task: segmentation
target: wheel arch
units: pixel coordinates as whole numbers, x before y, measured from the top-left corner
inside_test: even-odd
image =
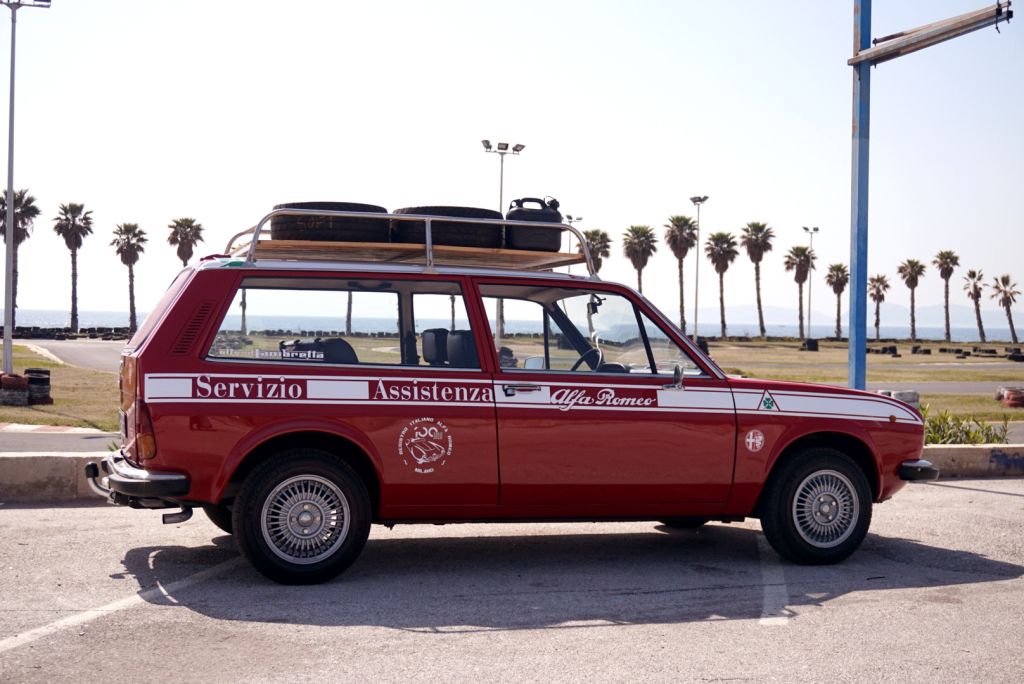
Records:
[[[373,516],[375,520],[379,511],[381,498],[380,475],[367,451],[353,440],[335,433],[312,429],[281,433],[269,438],[250,449],[242,458],[232,473],[220,497],[222,501],[234,498],[246,477],[259,465],[283,450],[302,448],[318,449],[332,454],[350,466],[364,482],[370,497]]]
[[[873,452],[866,442],[857,436],[842,432],[828,431],[821,431],[803,435],[785,446],[773,463],[760,493],[754,510],[758,515],[770,481],[781,469],[783,465],[799,453],[809,448],[824,447],[835,449],[850,457],[865,475],[870,487],[873,501],[877,501],[880,494],[880,472]]]

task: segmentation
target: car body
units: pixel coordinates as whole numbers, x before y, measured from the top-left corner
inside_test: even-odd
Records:
[[[216,524],[236,535],[243,552],[261,572],[278,581],[301,583],[328,580],[356,559],[372,524],[531,520],[657,520],[674,527],[759,517],[770,542],[784,556],[798,562],[835,563],[857,548],[867,531],[872,505],[893,496],[908,480],[934,478],[938,471],[920,459],[924,423],[918,410],[888,397],[828,386],[729,377],[642,295],[628,287],[585,276],[492,267],[373,263],[309,259],[242,259],[231,255],[208,258],[182,271],[123,353],[120,375],[123,449],[87,470],[97,490],[113,502],[140,508],[182,507],[166,521],[186,520],[192,507],[203,507]]]

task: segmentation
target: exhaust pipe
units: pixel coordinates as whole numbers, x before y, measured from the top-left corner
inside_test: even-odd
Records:
[[[182,506],[181,512],[162,514],[162,520],[163,524],[175,524],[188,521],[193,516],[193,509],[189,506]]]

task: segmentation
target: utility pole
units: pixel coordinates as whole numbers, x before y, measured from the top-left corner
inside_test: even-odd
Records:
[[[811,295],[813,282],[813,260],[814,256],[813,249],[813,243],[814,235],[819,232],[819,227],[810,228],[804,225],[803,230],[810,235],[810,244],[809,248],[810,252],[808,256],[809,261],[808,280],[808,320],[807,335],[805,339],[814,337],[811,326],[812,307],[812,299]]]
[[[850,387],[863,390],[866,385],[868,202],[871,67],[962,35],[990,26],[997,26],[1000,21],[1009,22],[1013,15],[1010,0],[1001,0],[982,9],[873,40],[871,36],[871,0],[854,0],[854,55],[847,63],[853,67],[852,177],[851,200],[851,265],[849,325],[850,337],[848,361]]]
[[[697,251],[697,255],[695,271],[694,314],[694,322],[692,339],[696,344],[699,339],[698,319],[699,315],[699,265],[701,260],[700,256],[700,213],[701,205],[710,198],[707,196],[694,196],[689,199],[697,207],[697,239],[696,243]]]

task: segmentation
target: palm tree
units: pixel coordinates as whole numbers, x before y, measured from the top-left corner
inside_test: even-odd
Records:
[[[138,261],[139,257],[144,251],[144,246],[147,241],[146,233],[140,229],[136,223],[124,223],[117,226],[114,232],[114,238],[110,244],[115,247],[115,251],[122,263],[128,267],[129,279],[130,330],[133,334],[137,328],[137,324],[134,293],[134,266]]]
[[[17,305],[18,259],[18,250],[20,246],[30,235],[34,220],[39,216],[40,210],[35,204],[35,198],[28,194],[27,188],[14,192],[14,217],[13,226],[14,244],[12,264],[12,285],[11,292],[12,310],[11,314],[12,332],[16,325],[15,320]],[[7,209],[7,191],[5,190],[0,198],[0,227],[5,243],[7,239],[6,213]]]
[[[587,230],[582,233],[590,253],[594,268],[595,274],[599,272],[603,264],[603,258],[610,258],[610,246],[612,241],[606,231],[598,229]],[[581,244],[578,248],[578,253],[583,254],[583,249]]]
[[[635,225],[630,227],[623,237],[623,248],[624,254],[632,263],[638,274],[638,290],[642,294],[642,272],[649,259],[657,250],[657,239],[652,227],[644,225]]]
[[[182,262],[183,267],[187,266],[188,260],[192,258],[195,245],[203,240],[202,233],[204,227],[192,218],[178,218],[168,225],[170,232],[168,239],[168,243],[173,246],[177,246],[177,256]]]
[[[705,246],[705,254],[712,263],[719,277],[720,293],[721,336],[724,340],[727,336],[724,297],[724,274],[738,255],[737,244],[734,236],[727,232],[717,232],[708,236]]]
[[[890,284],[887,277],[883,274],[878,274],[869,278],[868,288],[869,296],[875,304],[875,322],[876,342],[880,340],[880,304],[884,302],[886,293],[890,288]]]
[[[54,220],[54,230],[65,242],[71,256],[71,302],[70,323],[71,331],[77,333],[79,329],[77,294],[77,253],[83,243],[84,238],[92,233],[92,222],[91,211],[85,211],[83,204],[70,203],[59,205],[59,214]]]
[[[760,334],[763,339],[766,335],[761,296],[760,262],[762,261],[764,253],[772,250],[771,242],[775,237],[772,229],[762,222],[750,222],[742,229],[741,244],[746,250],[750,259],[754,263],[755,275],[755,285]]]
[[[811,270],[814,270],[814,263],[816,256],[810,247],[797,245],[791,248],[785,257],[784,262],[785,271],[794,271],[794,280],[798,284],[799,300],[799,337],[804,339],[803,284],[807,281]]]
[[[964,278],[965,282],[963,288],[967,293],[968,298],[974,302],[974,306],[980,339],[982,343],[986,343],[986,337],[983,325],[980,309],[980,302],[982,295],[982,291],[985,286],[983,282],[984,277],[982,270],[972,270],[968,271]]]
[[[835,336],[838,340],[842,336],[841,323],[841,296],[850,280],[850,275],[846,265],[842,263],[830,264],[826,278],[826,283],[831,287],[837,298],[837,306]]]
[[[684,261],[690,249],[694,248],[697,243],[697,226],[693,219],[687,216],[677,215],[668,217],[668,223],[663,226],[666,230],[664,234],[664,238],[677,260],[677,269],[678,273],[680,329],[685,336],[686,333],[686,325],[684,299],[684,284],[683,269]]]
[[[956,267],[959,267],[959,258],[957,254],[951,250],[942,250],[937,254],[932,263],[938,269],[939,273],[944,282],[944,302],[945,342],[951,342],[949,307],[949,281]]]
[[[1009,275],[1005,274],[994,279],[993,287],[992,299],[999,298],[999,304],[1005,309],[1013,343],[1018,345],[1018,338],[1015,329],[1012,317],[1011,307],[1016,301],[1016,297],[1022,294],[1017,289],[1017,283],[1012,283]]]
[[[911,298],[911,307],[910,311],[911,325],[911,341],[916,342],[916,305],[915,292],[920,279],[926,271],[926,266],[917,260],[913,259],[908,259],[898,266],[897,272],[910,290]]]

